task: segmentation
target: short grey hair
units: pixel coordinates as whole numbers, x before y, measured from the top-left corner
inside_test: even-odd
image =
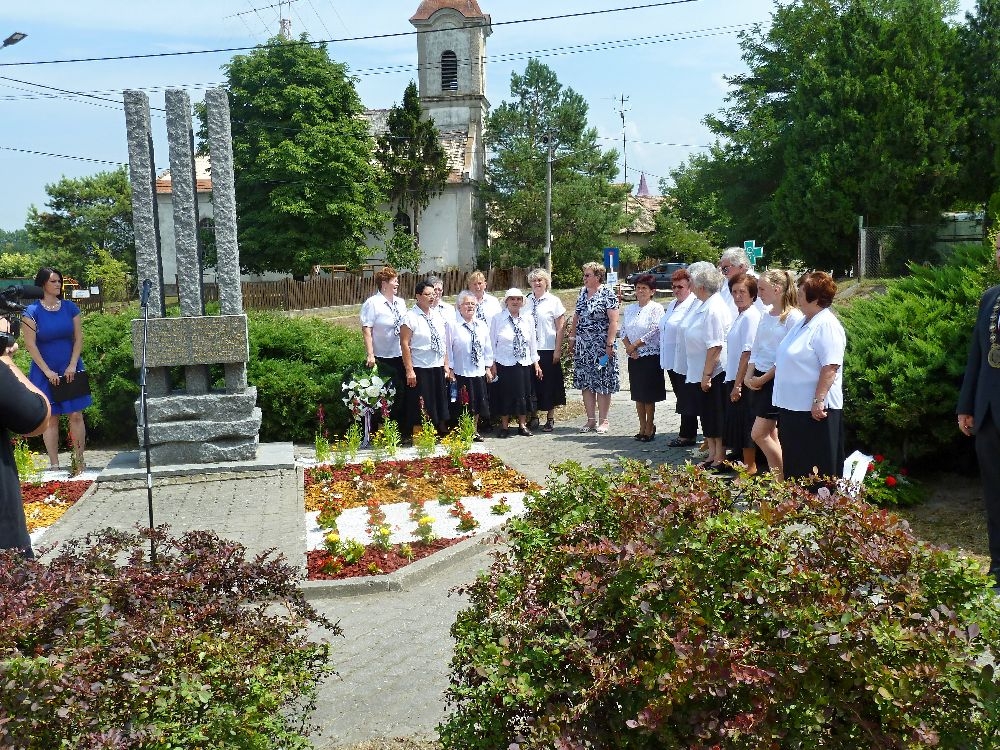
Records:
[[[723,251],[718,264],[720,265],[727,261],[732,265],[744,268],[749,268],[749,262],[745,250],[741,247],[730,247]]]
[[[475,295],[475,294],[468,290],[464,290],[457,295],[456,304],[459,306],[461,306],[466,298],[471,298],[478,306],[478,300]]]
[[[551,289],[551,276],[547,270],[540,268],[536,268],[527,275],[528,284],[540,278],[546,282],[546,289]]]
[[[700,261],[690,265],[687,270],[691,278],[690,285],[692,289],[701,288],[711,294],[717,293],[725,282],[725,276],[714,265],[706,261]]]
[[[443,279],[435,275],[430,275],[425,278],[425,281],[429,282],[432,286],[443,285]]]

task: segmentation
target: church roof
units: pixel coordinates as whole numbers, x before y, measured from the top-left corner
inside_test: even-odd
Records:
[[[427,20],[438,11],[444,9],[452,9],[457,11],[467,18],[489,18],[479,7],[477,0],[423,0],[414,15],[410,18],[410,22]]]
[[[664,196],[652,195],[630,195],[627,201],[627,215],[633,219],[627,231],[633,234],[650,234],[655,231],[655,217],[668,198]],[[626,230],[622,229],[618,234],[625,234]]]
[[[472,162],[474,151],[472,139],[467,128],[439,131],[439,140],[445,152],[449,174],[446,181],[450,184],[457,184],[463,182],[463,174],[468,175],[472,170]],[[386,132],[389,109],[374,109],[364,111],[363,116],[367,122],[371,135],[376,138]]]

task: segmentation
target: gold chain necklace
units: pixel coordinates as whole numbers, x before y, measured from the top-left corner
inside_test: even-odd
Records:
[[[998,344],[998,317],[1000,317],[1000,295],[998,295],[996,302],[993,307],[990,320],[990,348],[987,357],[987,361],[991,367],[1000,369],[1000,344]]]

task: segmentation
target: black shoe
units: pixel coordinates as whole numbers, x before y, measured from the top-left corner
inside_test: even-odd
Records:
[[[668,447],[688,447],[696,445],[696,440],[694,439],[684,438],[678,437],[668,442]]]
[[[473,442],[484,442],[484,439],[478,432],[474,434],[472,438]]]
[[[645,437],[641,432],[640,433],[636,433],[633,437],[634,440],[639,441],[643,441]]]
[[[541,432],[551,433],[554,429],[554,420],[548,419],[541,428]]]
[[[529,437],[534,434],[525,427],[518,427],[518,433],[520,436]]]
[[[510,430],[507,428],[499,428],[497,435],[498,438],[510,438]]]
[[[534,415],[528,422],[527,427],[530,429],[538,429],[540,422],[538,416]]]
[[[642,436],[641,441],[641,442],[648,443],[653,441],[655,433],[647,436]]]

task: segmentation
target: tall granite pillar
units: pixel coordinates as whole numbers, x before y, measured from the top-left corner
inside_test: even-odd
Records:
[[[165,94],[168,143],[171,175],[172,206],[177,266],[177,284],[181,316],[195,316],[204,314],[202,291],[202,266],[198,233],[198,213],[191,102],[186,90],[168,89]],[[208,368],[203,365],[192,365],[185,368],[187,393],[198,394],[208,393]]]
[[[256,405],[256,388],[247,387],[246,368],[249,352],[247,320],[242,310],[231,141],[225,134],[229,132],[228,100],[224,94],[206,99],[209,120],[215,133],[211,144],[214,205],[222,207],[219,237],[221,315],[204,315],[201,290],[201,260],[198,252],[196,191],[190,101],[185,92],[167,92],[167,114],[173,196],[181,317],[164,317],[160,290],[160,314],[148,321],[147,363],[156,370],[184,366],[186,375],[186,391],[158,392],[146,400],[151,462],[157,465],[190,464],[253,459],[256,455],[262,412]],[[150,142],[147,100],[145,121],[140,117],[127,116],[130,143]],[[133,213],[136,218],[150,211],[155,216],[155,194],[134,194]],[[209,389],[208,366],[222,364],[226,373],[226,389],[219,391]],[[135,365],[140,366],[143,337],[143,320],[133,320],[132,335]],[[157,269],[163,268],[157,244],[154,262],[143,256],[139,269],[141,278],[145,269],[141,263],[155,262]],[[140,92],[126,92],[126,102],[142,102]],[[136,430],[142,445],[143,425]],[[132,169],[142,169],[141,158]],[[162,270],[158,287],[162,291]]]
[[[208,124],[209,146],[212,157],[213,200],[220,310],[223,315],[243,315],[243,305],[237,233],[237,221],[233,162],[231,125],[228,95],[226,89],[211,89],[206,91],[205,100]],[[241,391],[247,387],[246,363],[231,363],[225,365],[225,379],[227,392]]]
[[[138,280],[140,284],[147,279],[151,281],[151,291],[148,302],[148,313],[150,317],[165,317],[165,309],[158,218],[155,189],[156,175],[148,95],[141,91],[128,90],[123,93],[128,139],[129,163]],[[165,396],[169,391],[169,371],[165,368],[147,369],[147,391],[157,396]]]

